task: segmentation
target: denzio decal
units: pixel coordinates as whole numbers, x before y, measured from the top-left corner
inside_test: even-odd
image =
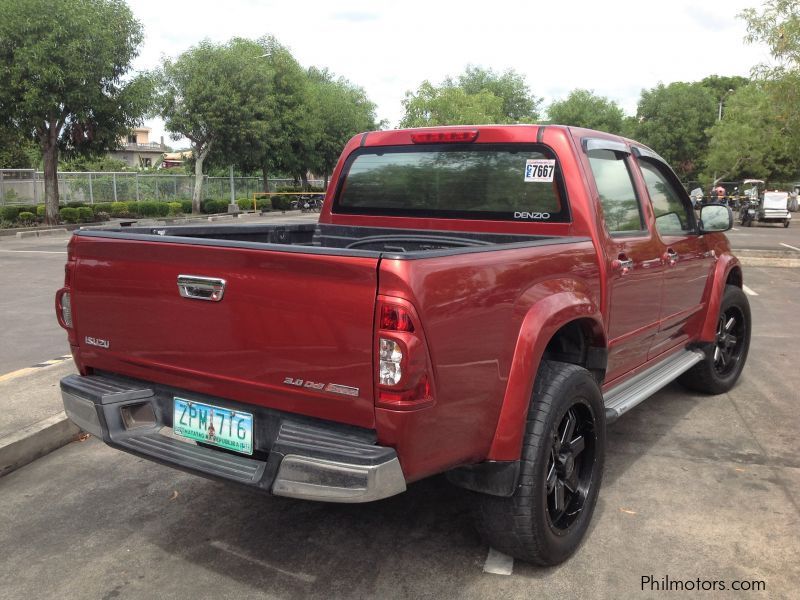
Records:
[[[550,213],[546,212],[534,212],[516,211],[513,218],[518,219],[545,220],[549,220],[551,217]]]

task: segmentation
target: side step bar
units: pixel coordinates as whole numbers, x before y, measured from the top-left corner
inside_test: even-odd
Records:
[[[606,422],[611,423],[628,411],[674,380],[706,357],[702,351],[694,349],[688,349],[670,356],[663,361],[651,367],[639,374],[608,390],[604,395],[604,401],[606,409]]]

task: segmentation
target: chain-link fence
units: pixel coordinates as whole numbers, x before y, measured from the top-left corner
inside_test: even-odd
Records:
[[[59,172],[58,177],[59,197],[62,204],[77,202],[91,204],[103,202],[150,201],[178,201],[191,199],[195,178],[191,175],[169,174],[145,174],[133,172]],[[43,172],[26,169],[0,169],[0,205],[31,205],[45,203]],[[231,177],[204,177],[203,192],[204,199],[231,199]],[[233,177],[234,194],[236,198],[251,198],[253,193],[264,192],[262,177]],[[278,187],[291,186],[296,182],[290,179],[269,179],[270,191],[277,191]],[[323,180],[310,180],[309,185],[322,188]]]

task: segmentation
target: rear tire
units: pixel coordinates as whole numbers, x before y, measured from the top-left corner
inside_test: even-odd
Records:
[[[726,285],[720,309],[715,342],[706,346],[704,359],[678,378],[678,382],[692,390],[710,394],[720,394],[729,391],[736,383],[742,371],[748,355],[751,332],[751,313],[747,297],[741,289],[733,285]]]
[[[789,220],[785,220],[783,224],[784,228],[788,228],[790,224],[790,222]]]
[[[589,526],[602,480],[605,444],[605,408],[598,384],[588,370],[576,365],[552,361],[542,361],[535,383],[524,436],[518,485],[514,495],[508,498],[478,494],[477,528],[490,547],[532,564],[546,566],[558,564],[570,557],[579,546]]]

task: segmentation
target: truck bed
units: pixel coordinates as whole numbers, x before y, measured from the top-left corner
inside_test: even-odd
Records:
[[[81,236],[146,240],[151,241],[310,253],[327,255],[417,259],[429,256],[439,256],[507,249],[580,241],[574,237],[423,230],[416,231],[405,229],[315,224],[280,225],[260,224],[220,225],[145,227],[124,227],[80,230],[77,234]]]

